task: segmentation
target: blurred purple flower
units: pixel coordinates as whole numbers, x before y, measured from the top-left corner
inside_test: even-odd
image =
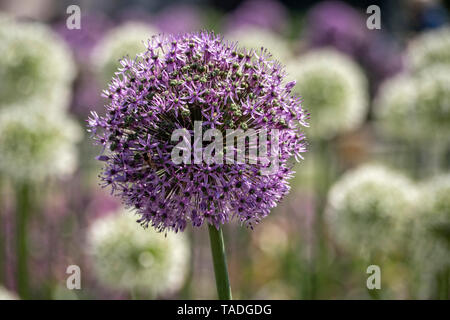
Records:
[[[381,81],[393,75],[402,70],[403,66],[403,60],[400,49],[396,47],[392,40],[381,30],[369,30],[366,26],[366,20],[362,13],[343,2],[337,1],[325,1],[313,7],[309,12],[307,16],[305,35],[309,46],[314,48],[327,46],[331,46],[351,56],[366,68],[372,81],[372,89],[376,89]]]
[[[367,30],[365,25],[365,21],[359,12],[343,2],[331,1],[325,1],[313,7],[308,13],[306,27],[306,37],[310,45],[314,47],[332,46],[345,53],[355,56],[359,53],[361,47],[365,45],[367,34]]]
[[[112,23],[106,16],[97,13],[95,14],[89,13],[91,14],[81,15],[81,28],[69,30],[66,25],[66,20],[64,19],[54,25],[54,29],[66,42],[71,47],[78,62],[82,64],[84,62],[90,60],[88,59],[92,49],[105,32],[112,27]]]
[[[190,32],[197,31],[202,28],[202,17],[199,11],[192,6],[180,5],[173,5],[168,7],[163,10],[154,18],[155,24],[162,32],[176,34],[186,32]]]
[[[229,31],[240,28],[244,26],[255,26],[268,29],[272,31],[279,32],[283,31],[287,24],[288,16],[286,8],[282,4],[277,1],[271,0],[247,0],[240,5],[234,12],[232,12],[228,18],[226,29]]]
[[[54,25],[54,29],[65,41],[71,47],[79,67],[79,73],[74,85],[74,93],[71,105],[71,112],[80,117],[85,118],[88,112],[87,107],[101,105],[101,96],[98,94],[100,87],[91,73],[91,66],[86,62],[90,61],[90,56],[96,44],[113,25],[107,16],[97,13],[90,13],[81,16],[81,29],[75,29],[69,30],[66,25],[66,20],[62,20]]]

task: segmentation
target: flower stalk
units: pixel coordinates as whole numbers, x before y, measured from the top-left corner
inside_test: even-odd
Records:
[[[27,223],[28,218],[29,218],[31,198],[31,187],[26,183],[18,185],[16,189],[16,231],[17,261],[17,274],[16,272],[18,292],[21,299],[29,299],[29,286],[28,263]]]
[[[0,261],[6,261],[6,255],[5,257],[6,251],[5,247],[6,243],[4,238],[5,228],[4,229],[5,222],[2,220],[4,219],[2,215],[3,213],[2,209],[2,204],[0,201]],[[5,278],[4,267],[5,263],[0,263],[0,283],[5,283]],[[1,195],[2,188],[1,181],[1,177],[0,179],[0,193]]]
[[[222,230],[221,228],[217,228],[210,224],[208,224],[212,255],[218,296],[219,300],[232,300],[231,288],[230,286],[227,267],[225,247],[224,242]]]

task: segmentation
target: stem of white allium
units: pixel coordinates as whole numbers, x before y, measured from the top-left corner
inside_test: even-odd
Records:
[[[215,274],[216,284],[218,295],[219,300],[231,300],[232,298],[231,289],[229,281],[226,258],[226,254],[222,230],[221,228],[217,229],[215,226],[208,224],[211,247],[214,268]]]
[[[1,211],[1,207],[2,203],[0,203],[0,262],[0,283],[5,283],[5,276],[4,271],[6,262],[6,246],[4,233],[5,231],[5,224],[2,220],[3,218],[2,216],[3,212]],[[2,194],[1,190],[2,192],[1,177],[0,180],[0,194]]]
[[[27,239],[28,235],[27,233],[28,219],[30,211],[30,206],[31,202],[30,195],[31,192],[30,187],[27,183],[23,183],[16,186],[16,230],[15,234],[16,238],[16,246],[17,260],[16,277],[18,292],[21,299],[29,299],[29,284],[28,261],[28,246]]]
[[[449,295],[450,269],[446,268],[440,272],[439,273],[437,278],[438,280],[438,286],[437,284],[438,290],[438,298],[441,300],[447,300],[449,299]]]

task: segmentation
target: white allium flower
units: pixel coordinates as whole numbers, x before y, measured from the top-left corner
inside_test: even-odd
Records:
[[[66,108],[70,100],[70,86],[75,76],[76,71],[71,52],[62,40],[46,26],[40,23],[18,22],[7,16],[0,19],[0,77],[1,81],[0,90],[0,110],[29,106],[31,108],[43,107],[47,113],[50,108]]]
[[[253,49],[259,52],[262,47],[268,51],[272,56],[272,58],[284,63],[292,58],[293,53],[287,42],[279,35],[266,29],[259,28],[250,26],[246,26],[235,30],[226,35],[225,38],[233,42],[237,41],[239,46],[249,49]]]
[[[375,115],[378,120],[379,128],[388,135],[403,139],[416,141],[421,140],[429,141],[427,139],[433,138],[441,140],[446,139],[450,136],[450,66],[444,65],[435,65],[424,70],[418,75],[414,77],[404,74],[387,81],[382,86],[375,101]]]
[[[423,184],[420,190],[420,209],[416,218],[416,232],[414,233],[413,248],[415,256],[415,263],[421,266],[422,272],[432,274],[444,270],[450,266],[450,172],[433,178]]]
[[[159,31],[148,25],[143,23],[132,22],[128,22],[113,29],[107,33],[104,37],[97,45],[93,52],[93,56],[92,57],[94,66],[100,75],[102,81],[106,82],[111,79],[120,66],[119,60],[125,57],[132,59],[137,55],[145,51],[145,45],[152,36],[159,34]]]
[[[14,293],[8,290],[2,286],[0,286],[0,300],[17,300],[19,299],[17,295]]]
[[[450,26],[441,28],[426,32],[415,38],[408,47],[407,56],[412,69],[415,72],[419,72],[435,64],[445,64],[450,65]]]
[[[124,290],[148,296],[155,297],[159,295],[169,294],[181,288],[188,272],[190,251],[187,239],[184,234],[167,233],[167,236],[152,229],[145,229],[135,222],[136,218],[129,212],[124,211],[98,220],[89,228],[88,241],[93,260],[94,268],[98,278],[103,284],[115,289]]]
[[[414,126],[410,119],[405,119],[405,117],[412,116],[410,113],[414,108],[417,99],[416,84],[415,80],[411,77],[405,74],[401,74],[384,82],[380,88],[374,102],[374,114],[379,121],[377,123],[382,133],[388,136],[410,138],[414,139],[414,137],[410,137],[411,130],[410,126]],[[410,122],[410,125],[405,126],[405,122]]]
[[[305,108],[311,113],[311,129],[306,129],[313,136],[320,138],[330,138],[339,133],[355,129],[362,124],[366,116],[368,104],[368,86],[366,77],[360,67],[348,57],[332,49],[322,49],[312,51],[298,58],[287,66],[289,77],[297,81],[294,91],[302,96]]]
[[[450,137],[450,65],[436,65],[423,71],[418,79],[417,90],[417,100],[416,104],[417,118],[420,119],[419,126],[420,131],[426,136],[441,138]]]
[[[37,110],[16,109],[12,110],[6,110],[0,114],[0,174],[13,180],[26,181],[40,181],[49,177],[60,177],[72,174],[77,165],[77,152],[76,143],[81,139],[81,129],[75,121],[63,115],[52,113],[48,114]]]
[[[327,215],[327,220],[332,233],[339,244],[350,251],[368,258],[379,253],[390,253],[395,251],[404,240],[404,236],[411,220],[412,211],[417,192],[412,182],[401,174],[379,165],[369,164],[353,170],[343,175],[341,179],[333,185],[328,194]]]

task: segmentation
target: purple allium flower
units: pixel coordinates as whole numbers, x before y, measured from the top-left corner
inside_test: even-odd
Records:
[[[383,80],[397,73],[403,69],[403,59],[400,48],[394,42],[383,30],[369,30],[366,26],[366,18],[363,13],[342,1],[323,1],[316,5],[308,12],[305,25],[307,26],[305,33],[309,45],[314,48],[327,47],[331,46],[351,56],[367,69],[373,84],[373,91],[375,91]]]
[[[95,45],[112,26],[111,21],[105,16],[97,13],[95,14],[86,14],[81,17],[82,25],[81,29],[68,29],[66,19],[64,19],[55,24],[54,28],[59,35],[64,39],[73,50],[78,62],[82,63],[88,59]]]
[[[308,13],[306,26],[307,26],[306,34],[309,44],[314,47],[332,46],[339,50],[352,56],[357,56],[362,47],[365,43],[369,32],[366,26],[364,17],[355,9],[343,2],[337,1],[326,1],[320,3],[312,8]]]
[[[147,42],[147,50],[135,58],[123,59],[119,71],[103,94],[110,99],[105,117],[93,112],[88,125],[97,142],[106,150],[97,159],[105,162],[101,177],[104,186],[111,186],[112,192],[121,197],[126,205],[135,208],[140,217],[138,221],[145,227],[150,225],[160,230],[183,231],[188,222],[198,227],[206,221],[218,227],[234,218],[251,228],[270,212],[289,190],[288,180],[293,172],[288,162],[293,156],[297,161],[306,150],[305,138],[299,127],[307,126],[308,114],[302,107],[300,98],[291,94],[292,83],[283,83],[285,73],[283,67],[264,50],[248,50],[238,47],[236,43],[226,42],[213,33],[202,32],[173,36],[155,36]],[[228,129],[253,129],[257,133],[279,131],[278,153],[274,154],[272,140],[267,144],[271,159],[278,159],[277,169],[269,175],[262,173],[274,163],[262,162],[252,163],[187,163],[175,164],[170,155],[178,142],[171,141],[171,134],[176,129],[186,129],[190,137],[194,136],[194,150],[199,143],[194,134],[194,121],[202,121],[202,130],[216,129],[223,133]],[[206,149],[200,141],[201,152]]]

